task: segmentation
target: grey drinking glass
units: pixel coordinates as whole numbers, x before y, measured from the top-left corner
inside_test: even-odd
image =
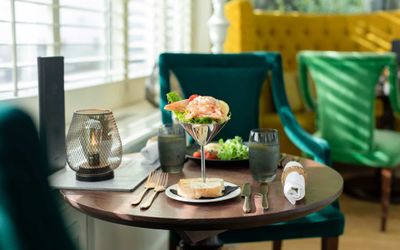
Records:
[[[273,181],[276,175],[277,167],[279,162],[280,154],[280,149],[278,135],[278,131],[275,129],[259,128],[261,129],[254,129],[250,131],[249,144],[249,164],[252,175],[254,179],[259,182],[269,182]]]
[[[185,161],[186,140],[185,133],[184,129],[178,124],[164,124],[159,128],[158,139],[158,147],[160,163],[161,167],[164,172],[173,173],[177,173],[181,172]]]

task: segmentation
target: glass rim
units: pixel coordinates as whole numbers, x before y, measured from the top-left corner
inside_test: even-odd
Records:
[[[174,127],[178,126],[181,127],[181,125],[177,123],[165,123],[167,124],[162,124],[158,127],[161,128],[167,128]]]
[[[167,123],[159,126],[158,131],[158,136],[168,134],[180,135],[185,136],[185,131],[183,127],[179,124],[175,123]]]
[[[273,128],[258,128],[254,129],[251,129],[250,132],[253,133],[268,132],[278,133],[278,130]]]

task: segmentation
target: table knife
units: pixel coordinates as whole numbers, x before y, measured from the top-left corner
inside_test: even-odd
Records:
[[[244,185],[243,183],[242,189],[241,196],[244,197],[243,212],[248,213],[251,211],[251,205],[250,201],[251,193],[251,187],[250,183],[245,183]]]
[[[268,183],[261,183],[260,186],[260,192],[262,196],[262,207],[265,211],[266,210],[269,208],[268,197]]]

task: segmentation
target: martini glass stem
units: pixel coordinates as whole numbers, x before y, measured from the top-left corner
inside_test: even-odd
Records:
[[[205,154],[204,145],[200,145],[201,157],[201,177],[204,183],[206,182],[206,178],[205,165]]]

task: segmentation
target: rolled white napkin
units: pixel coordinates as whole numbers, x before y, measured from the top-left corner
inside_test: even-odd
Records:
[[[298,162],[294,161],[289,161],[285,166],[283,170],[282,179],[284,195],[292,205],[296,205],[296,201],[303,199],[305,195],[305,184],[304,169],[302,165]]]
[[[142,164],[147,165],[154,165],[158,164],[159,166],[159,157],[158,146],[157,137],[151,137],[146,143],[145,147],[142,148],[141,151],[140,151],[144,159],[143,158]]]

